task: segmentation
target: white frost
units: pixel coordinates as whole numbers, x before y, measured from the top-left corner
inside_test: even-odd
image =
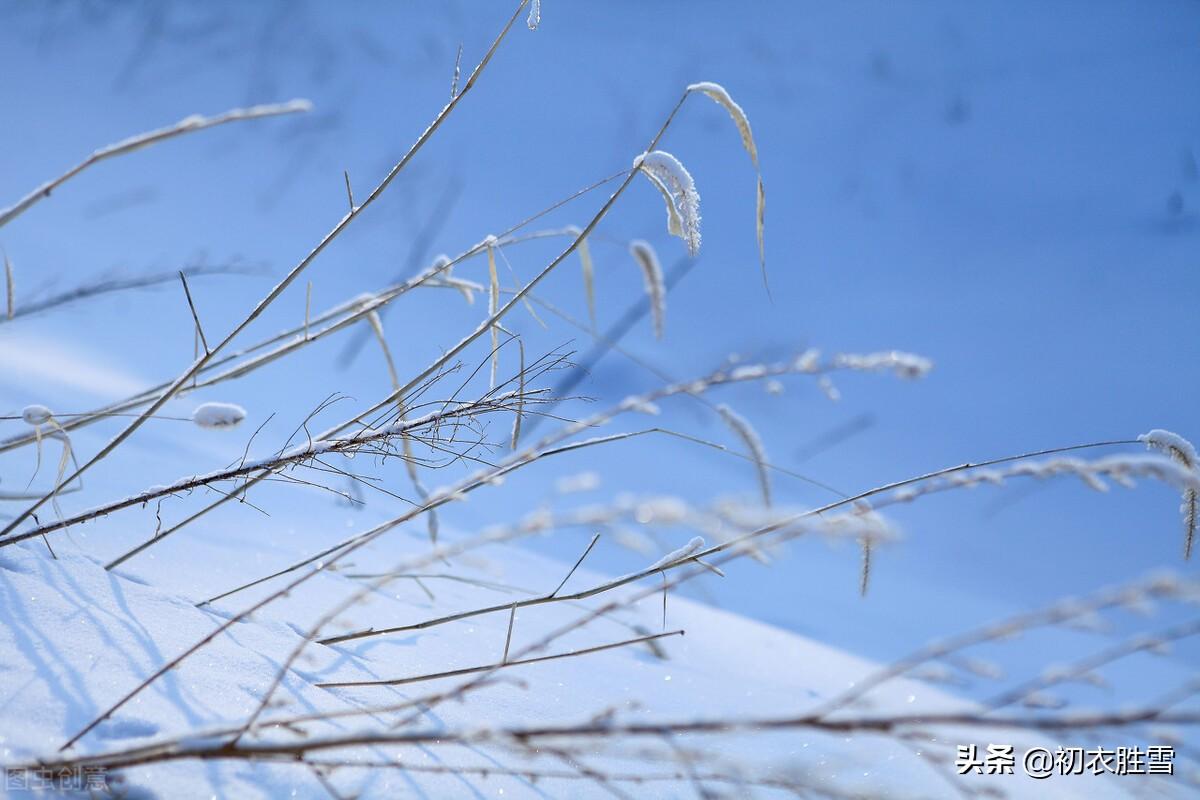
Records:
[[[25,407],[22,411],[21,415],[23,420],[28,424],[32,426],[39,426],[48,422],[52,417],[52,412],[45,406],[37,404],[32,404]]]
[[[655,251],[649,243],[642,240],[633,240],[629,246],[630,252],[642,271],[647,294],[650,301],[656,338],[662,338],[665,324],[665,299],[666,289],[662,270]]]
[[[687,92],[701,92],[725,108],[733,120],[739,132],[743,144],[755,167],[758,168],[758,158],[756,146],[752,135],[749,121],[744,111],[732,98],[724,87],[719,84],[711,82],[700,82],[687,86]]]
[[[246,412],[244,408],[234,404],[215,402],[199,405],[193,412],[192,421],[201,428],[216,429],[231,428],[236,426],[246,418]]]
[[[1185,465],[1195,469],[1200,462],[1195,448],[1191,442],[1179,435],[1163,429],[1154,429],[1138,437],[1139,441],[1146,443],[1148,448],[1159,450],[1175,457]]]
[[[898,351],[862,354],[843,354],[836,356],[834,365],[841,368],[868,371],[892,369],[898,377],[913,379],[925,376],[933,367],[932,361],[919,355]]]
[[[680,548],[667,554],[647,568],[647,570],[655,570],[685,559],[703,548],[705,543],[702,537],[697,536],[693,538],[686,544]]]
[[[638,156],[634,161],[634,169],[639,169],[651,179],[661,191],[666,188],[665,197],[668,201],[668,229],[670,233],[683,239],[690,254],[696,256],[701,246],[699,196],[692,177],[677,158],[668,152],[657,150]]]

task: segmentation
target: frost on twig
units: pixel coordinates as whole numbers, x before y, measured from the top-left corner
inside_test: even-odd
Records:
[[[6,266],[10,271],[7,277],[9,284],[8,291],[11,315],[3,317],[0,321],[34,315],[67,305],[113,293],[141,289],[176,280],[181,272],[189,279],[200,276],[227,275],[249,275],[257,271],[255,267],[240,265],[236,259],[223,264],[198,264],[166,272],[154,272],[125,277],[109,276],[74,286],[63,291],[47,295],[38,295],[27,297],[20,307],[16,307],[11,266],[6,260]]]
[[[568,234],[578,239],[577,251],[580,257],[581,268],[587,303],[590,324],[594,330],[596,326],[595,291],[594,286],[594,266],[587,237],[582,235],[582,230],[573,224],[565,229]]]
[[[662,339],[665,325],[665,283],[660,263],[652,246],[643,240],[635,240],[630,243],[629,250],[642,272],[646,291],[650,303],[656,338]]]
[[[875,512],[869,503],[864,500],[860,500],[855,503],[855,514],[867,524],[859,538],[861,550],[860,585],[860,596],[865,597],[868,592],[872,569],[873,553],[875,544],[880,535],[889,537],[893,535],[890,525]]]
[[[1137,437],[1151,449],[1165,453],[1174,461],[1193,473],[1200,474],[1200,460],[1192,443],[1177,434],[1161,429],[1156,429]],[[1185,535],[1184,550],[1185,559],[1190,559],[1198,523],[1198,506],[1200,502],[1197,489],[1193,487],[1185,487],[1182,492],[1182,503],[1180,509],[1182,516]]]
[[[658,150],[641,154],[634,160],[633,167],[647,176],[663,195],[667,208],[669,233],[680,237],[684,242],[690,255],[696,256],[699,252],[701,244],[699,196],[692,177],[676,157],[665,151]]]
[[[489,304],[488,311],[489,317],[494,317],[499,307],[500,291],[495,257],[496,237],[490,234],[483,242],[487,253],[489,276]],[[499,344],[499,327],[496,323],[490,326],[491,342],[492,348],[489,386],[494,388],[496,384],[496,378],[498,366]]]
[[[517,375],[518,383],[518,389],[513,424],[511,431],[511,449],[516,450],[521,433],[521,426],[524,409],[523,397],[525,393],[525,384],[526,374],[524,342],[520,337],[516,337],[519,355],[519,367]]]
[[[1109,490],[1108,480],[1128,488],[1133,487],[1135,478],[1147,478],[1172,486],[1185,494],[1200,491],[1200,474],[1175,460],[1160,455],[1122,454],[1087,461],[1076,458],[1061,456],[1038,461],[1028,461],[1005,468],[975,468],[932,476],[918,484],[910,485],[891,492],[890,502],[909,502],[927,494],[959,488],[970,488],[984,484],[1002,485],[1008,478],[1023,477],[1046,479],[1064,475],[1077,477],[1090,488],[1101,492]]]
[[[726,404],[719,404],[716,409],[728,426],[745,444],[755,465],[764,505],[769,507],[771,503],[771,490],[765,448],[761,438],[750,423]]]
[[[40,404],[29,404],[22,409],[21,418],[27,425],[33,427],[36,445],[36,453],[35,466],[26,489],[30,486],[40,470],[42,458],[42,437],[54,437],[62,442],[62,450],[55,480],[56,488],[51,497],[56,513],[61,517],[61,510],[58,506],[57,497],[64,487],[60,486],[69,464],[75,461],[72,443],[66,431],[56,419],[49,408]],[[56,557],[53,550],[43,536],[44,541],[52,556]],[[43,433],[43,426],[49,429],[48,433]]]
[[[430,272],[439,276],[440,283],[458,290],[469,305],[474,305],[474,292],[482,290],[481,284],[455,277],[451,274],[454,262],[447,254],[440,254],[433,261]]]
[[[399,378],[382,323],[382,319],[376,310],[372,310],[367,313],[367,320],[374,336],[379,345],[387,367],[390,380],[393,390],[399,390]]]
[[[197,114],[187,117],[173,125],[133,136],[95,151],[83,161],[60,176],[39,186],[7,209],[0,209],[0,228],[49,195],[63,183],[99,161],[128,153],[176,136],[232,122],[311,111],[312,105],[308,100],[298,99],[278,104],[266,104],[234,109],[212,116],[207,117]]]
[[[923,378],[933,367],[932,361],[922,356],[898,351],[883,352],[863,354],[838,354],[833,363],[842,368],[864,371],[876,371],[891,370],[899,377],[907,379]]]
[[[688,92],[701,92],[725,108],[733,120],[739,132],[743,145],[757,170],[758,164],[758,156],[749,121],[744,111],[731,97],[725,88],[719,84],[711,82],[698,82],[687,87]]]
[[[6,315],[8,320],[12,320],[15,316],[15,285],[14,276],[11,264],[6,252],[4,258],[6,290]]]
[[[766,281],[764,232],[765,224],[765,188],[761,176],[759,176],[757,181],[756,194],[756,235],[760,256],[760,263],[764,279]]]
[[[696,536],[683,546],[665,555],[649,566],[644,571],[649,572],[673,565],[686,559],[704,547],[705,541],[702,537]]]
[[[752,133],[749,121],[744,111],[732,98],[724,87],[719,84],[711,82],[698,82],[687,87],[687,93],[698,92],[704,94],[727,110],[737,128],[743,145],[750,157],[756,173],[756,234],[764,285],[766,284],[764,237],[765,199],[765,191],[759,165],[757,149]]]

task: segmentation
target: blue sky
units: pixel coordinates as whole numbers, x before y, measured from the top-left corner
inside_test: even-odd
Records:
[[[625,341],[640,357],[679,377],[706,372],[730,356],[776,359],[813,345],[827,352],[902,349],[931,357],[937,368],[917,384],[871,375],[838,379],[839,403],[799,379],[780,397],[747,386],[720,395],[757,425],[773,461],[849,492],[961,462],[1086,441],[1131,438],[1155,426],[1198,437],[1197,244],[1200,239],[1200,7],[1188,2],[1024,3],[545,3],[539,31],[517,27],[474,92],[395,185],[307,273],[319,309],[406,275],[413,241],[443,197],[453,198],[429,252],[457,252],[631,162],[689,82],[722,82],[751,117],[769,198],[766,237],[773,301],[762,290],[755,249],[753,172],[722,109],[690,100],[661,145],[688,165],[701,194],[706,241],[698,265],[669,297],[664,342],[644,322]],[[307,96],[317,108],[309,117],[246,124],[188,137],[94,168],[0,233],[17,273],[18,294],[78,283],[112,271],[139,272],[236,257],[280,275],[306,253],[344,212],[343,169],[365,194],[447,100],[457,45],[472,65],[506,17],[508,3],[247,4],[0,7],[0,99],[9,111],[0,132],[0,203],[12,201],[102,144],[197,113]],[[857,598],[857,552],[807,541],[770,569],[749,564],[698,596],[880,659],[987,617],[1166,567],[1185,570],[1174,492],[1152,485],[1098,495],[1068,481],[940,496],[893,512],[906,538],[878,554],[870,597]],[[177,286],[118,297],[0,327],[0,407],[12,412],[33,401],[74,411],[179,373],[192,357],[191,324]],[[604,476],[603,492],[673,493],[701,502],[717,491],[754,496],[753,471],[744,463],[673,441],[629,443],[543,468],[446,516],[462,530],[519,517],[544,499],[553,476],[592,467]],[[367,405],[389,388],[377,351],[368,347],[348,371],[334,365],[347,336],[203,398],[242,403],[254,427],[274,411],[270,450],[331,390]],[[90,480],[82,505],[221,464],[242,450],[248,430],[206,438],[163,422],[150,426]],[[402,370],[416,370],[477,322],[480,309],[431,291],[391,309],[386,326]],[[355,527],[387,506],[354,515],[321,496],[270,489],[270,520],[230,513],[213,536],[296,530],[314,518]],[[683,251],[664,231],[661,202],[649,186],[634,186],[601,225],[604,237],[649,239],[669,266]],[[226,332],[271,285],[266,277],[204,279],[193,286],[207,329]],[[613,320],[641,291],[641,279],[621,245],[595,242],[600,319]],[[651,387],[653,378],[613,354],[579,388],[608,401]],[[587,345],[576,330],[512,318],[532,351]],[[305,302],[302,280],[248,334],[247,342],[299,321]],[[719,420],[681,402],[665,409],[670,425],[728,441]],[[573,261],[549,281],[545,296],[582,316],[583,296]],[[517,275],[529,277],[555,250],[547,244],[507,253]],[[776,494],[789,505],[820,503],[829,495],[779,476]],[[593,193],[546,220],[548,225],[583,223],[603,198]],[[582,530],[531,545],[571,559],[587,540]],[[612,548],[597,550],[592,566],[624,570],[640,559]],[[865,419],[863,430],[816,454],[811,443]],[[29,468],[28,454],[3,460],[6,486]],[[96,448],[116,425],[79,434],[80,451]],[[86,530],[79,540],[97,549],[121,548]],[[145,532],[113,528],[126,547]],[[197,399],[170,406],[185,415]]]

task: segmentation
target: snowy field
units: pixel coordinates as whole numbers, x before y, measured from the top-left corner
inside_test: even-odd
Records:
[[[613,723],[775,716],[812,709],[852,687],[879,667],[817,642],[683,599],[669,600],[667,627],[687,634],[661,639],[658,654],[644,645],[513,669],[513,681],[503,680],[466,700],[441,703],[422,714],[417,731],[570,725],[585,721],[579,710],[613,710]],[[32,548],[17,546],[3,556],[5,607],[14,613],[5,631],[5,758],[11,763],[49,752],[103,710],[99,704],[122,693],[224,620],[221,610],[198,611],[189,597],[169,592],[135,575],[114,576],[83,555],[64,556],[54,563]],[[715,791],[733,795],[792,796],[794,792],[759,783],[869,796],[941,797],[949,786],[921,757],[962,741],[1007,741],[1055,747],[1052,739],[983,729],[920,734],[905,741],[863,733],[779,732],[727,737],[693,767]],[[251,714],[278,669],[279,655],[295,648],[297,623],[320,613],[323,599],[346,581],[332,579],[305,599],[289,600],[272,613],[236,626],[201,654],[96,729],[87,750],[126,748],[197,731],[219,731]],[[498,661],[503,652],[508,614],[500,613],[431,630],[407,632],[354,645],[316,646],[287,674],[271,716],[288,717],[410,702],[454,688],[463,677],[390,687],[317,688],[316,683],[411,677]],[[603,794],[578,768],[542,754],[470,742],[450,747],[371,748],[329,752],[327,760],[398,761],[404,769],[340,770],[330,779],[340,797],[556,797]],[[503,568],[457,563],[454,575],[506,587],[501,590],[430,578],[431,599],[410,582],[375,596],[355,622],[413,621],[537,592],[569,567],[526,553],[503,554]],[[141,766],[123,773],[133,797],[320,797],[329,795],[305,770],[286,765],[190,763]],[[646,774],[646,783],[614,780],[616,790],[633,796],[688,797],[697,792],[685,769],[655,754],[652,739],[613,749],[583,742],[578,764],[612,776]],[[557,641],[550,651],[560,652],[638,637],[633,626],[662,631],[658,596]],[[871,714],[954,713],[971,707],[926,683],[898,679],[870,696]],[[517,614],[512,653],[582,616],[581,607],[553,605]],[[384,714],[304,724],[307,735],[333,737],[380,730]],[[1123,796],[1110,777],[1059,779],[1056,797]],[[1044,797],[1042,784],[980,776],[979,785],[1001,787],[1016,797]],[[566,588],[600,584],[601,576],[580,570]],[[710,750],[704,736],[678,738],[679,749]],[[290,734],[268,729],[261,741],[289,741]],[[420,540],[397,545],[417,551]]]
[[[0,98],[11,112],[0,130],[0,243],[6,274],[0,318],[0,767],[6,796],[171,798],[612,797],[1190,797],[1200,785],[1200,589],[1192,555],[1200,481],[1196,452],[1200,211],[1200,7],[1191,2],[672,3],[451,3],[0,4]],[[1049,776],[1029,777],[1028,752],[1050,754]],[[1084,761],[1075,775],[1053,757],[1074,747]]]

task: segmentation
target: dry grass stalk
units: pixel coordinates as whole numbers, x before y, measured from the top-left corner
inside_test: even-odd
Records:
[[[765,210],[765,192],[759,164],[757,147],[753,138],[750,123],[743,109],[732,98],[724,87],[716,83],[702,82],[688,86],[688,91],[702,93],[723,107],[729,114],[738,130],[743,146],[750,157],[756,173],[756,235],[764,286],[768,286],[765,266],[764,232]]]
[[[232,331],[207,354],[187,369],[151,403],[141,416],[135,419],[98,452],[51,492],[15,516],[0,532],[0,537],[9,534],[47,502],[66,484],[80,477],[125,441],[164,405],[204,367],[213,356],[222,350],[266,310],[274,301],[358,215],[378,198],[432,136],[461,100],[471,89],[491,59],[524,6],[524,0],[517,12],[506,24],[469,77],[461,93],[446,105],[414,143],[355,211],[344,216],[317,244],[255,307]],[[156,133],[101,151],[104,157],[127,151],[131,145],[139,147],[163,137]],[[36,200],[36,194],[33,200],[23,201],[5,217],[0,215],[0,226]],[[94,155],[57,182],[61,182],[96,160]],[[192,119],[187,128],[175,131],[169,135],[195,128],[199,123]],[[220,121],[228,121],[243,117],[233,116]],[[423,375],[416,383],[423,381],[427,375]]]
[[[630,737],[693,734],[747,733],[789,729],[801,729],[834,733],[876,733],[903,738],[946,727],[981,727],[1079,733],[1103,729],[1141,727],[1149,724],[1200,725],[1200,713],[1170,710],[1182,700],[1200,692],[1200,681],[1189,682],[1142,706],[1126,710],[998,717],[989,710],[941,713],[833,714],[874,688],[928,660],[941,657],[975,643],[995,639],[1032,626],[1060,624],[1079,615],[1126,602],[1131,591],[1176,598],[1194,595],[1196,587],[1157,579],[1131,589],[1126,586],[1088,599],[1032,612],[932,646],[894,664],[840,696],[811,710],[765,718],[708,718],[658,721],[651,723],[616,723],[607,715],[579,724],[451,731],[439,726],[433,730],[405,729],[417,716],[410,716],[389,730],[360,732],[282,742],[242,743],[240,733],[231,739],[226,731],[179,741],[170,739],[132,748],[62,760],[50,766],[104,766],[110,769],[188,759],[259,759],[274,756],[303,760],[307,755],[329,749],[394,744],[479,744],[511,742],[547,744],[556,740],[590,739],[623,741]],[[385,709],[400,710],[413,704],[425,708],[464,696],[464,692],[485,684],[486,678],[476,678],[458,687],[401,704],[349,710],[349,714],[378,714]],[[333,713],[267,720],[262,724],[287,727],[301,720],[335,719],[346,714]],[[546,642],[579,625],[578,621],[545,638]],[[485,676],[503,667],[501,663],[486,671]]]
[[[648,150],[634,160],[632,169],[645,175],[664,197],[668,216],[668,232],[682,239],[690,255],[697,256],[701,245],[699,195],[691,175],[677,158],[668,152],[657,150]]]
[[[770,478],[767,465],[768,461],[764,445],[760,437],[749,421],[725,404],[719,404],[717,410],[730,429],[744,442],[755,466],[764,506],[771,507],[771,495]]]
[[[521,397],[525,391],[525,378],[526,370],[524,341],[517,336],[516,340],[519,354],[518,385],[518,398],[514,412],[514,417],[510,440],[510,448],[516,450],[521,433],[521,424],[524,413],[524,405]]]
[[[229,123],[310,111],[312,106],[308,100],[294,100],[286,103],[261,105],[244,108],[237,108],[209,117],[198,115],[190,116],[173,125],[140,134],[96,150],[80,163],[60,176],[41,185],[7,209],[0,210],[0,227],[4,226],[70,179],[94,164],[185,134],[199,131]]]
[[[456,75],[451,102],[360,207],[345,174],[349,213],[231,334],[210,351],[184,279],[184,285],[204,355],[178,380],[126,402],[150,406],[107,447],[65,481],[67,442],[55,489],[1,533],[0,547],[129,506],[126,500],[103,506],[57,524],[13,534],[14,527],[118,445],[187,384],[234,379],[365,317],[379,341],[388,365],[392,390],[384,399],[296,448],[287,445],[271,457],[145,492],[133,504],[224,481],[235,481],[235,489],[166,533],[269,479],[303,482],[289,472],[299,465],[347,474],[321,461],[322,456],[366,452],[385,458],[400,452],[421,499],[413,508],[270,575],[217,596],[215,600],[317,564],[236,614],[172,659],[75,734],[61,749],[65,750],[229,628],[299,589],[314,576],[340,568],[348,557],[419,515],[430,521],[434,549],[385,573],[355,576],[368,582],[321,615],[287,655],[257,707],[242,724],[205,739],[193,735],[57,762],[61,765],[100,765],[110,769],[180,760],[289,760],[303,765],[336,797],[330,775],[341,763],[312,757],[328,749],[405,745],[485,745],[545,753],[571,766],[569,774],[625,796],[611,785],[614,776],[586,764],[587,752],[569,739],[608,741],[645,737],[666,742],[686,779],[703,795],[710,776],[696,768],[698,757],[675,742],[674,735],[743,733],[756,730],[809,730],[830,733],[871,733],[903,739],[934,726],[995,726],[1073,732],[1158,722],[1200,725],[1200,714],[1169,711],[1174,702],[1200,691],[1200,681],[1137,710],[1094,714],[993,717],[994,708],[1029,702],[1055,682],[1091,678],[1098,667],[1135,652],[1154,652],[1167,643],[1200,633],[1200,620],[1108,649],[1052,677],[1045,677],[998,696],[990,709],[944,714],[849,714],[845,711],[882,683],[934,661],[968,664],[960,650],[1031,626],[1066,624],[1084,614],[1131,602],[1131,592],[1019,618],[924,649],[815,709],[775,717],[665,720],[653,723],[616,722],[614,709],[576,724],[549,726],[501,725],[487,731],[414,728],[435,707],[492,685],[500,670],[638,644],[649,645],[683,631],[649,634],[574,650],[539,655],[556,640],[662,590],[664,629],[668,590],[748,554],[810,533],[850,536],[863,544],[862,593],[866,593],[873,543],[891,533],[886,521],[865,509],[865,498],[878,496],[880,506],[946,490],[1021,477],[1077,476],[1098,489],[1145,475],[1183,490],[1187,551],[1190,555],[1200,481],[1194,451],[1155,431],[1142,438],[1171,458],[1115,456],[1086,463],[1060,454],[1109,442],[1021,454],[978,464],[964,464],[886,484],[814,509],[759,518],[755,525],[730,524],[739,533],[708,547],[700,536],[637,572],[566,594],[559,593],[598,541],[599,533],[553,592],[435,617],[417,623],[321,638],[324,628],[396,579],[412,579],[434,600],[417,568],[491,543],[510,541],[555,523],[546,517],[439,547],[436,542],[436,510],[546,458],[655,433],[723,450],[722,446],[660,427],[579,438],[629,412],[654,412],[656,401],[681,394],[698,399],[719,386],[796,374],[813,375],[826,382],[831,369],[889,370],[903,377],[919,377],[930,369],[926,360],[900,353],[841,356],[822,363],[814,352],[782,364],[731,367],[693,381],[676,381],[575,422],[495,462],[472,455],[485,439],[479,419],[493,412],[514,413],[510,447],[516,451],[528,404],[543,402],[542,390],[526,390],[556,359],[526,365],[523,341],[517,337],[521,366],[511,380],[496,385],[502,318],[520,301],[532,312],[533,288],[576,249],[580,250],[592,327],[596,329],[589,236],[639,171],[648,176],[667,202],[669,226],[694,253],[700,245],[698,197],[690,176],[673,156],[654,149],[688,93],[703,92],[728,110],[757,171],[758,155],[745,114],[718,84],[690,85],[646,150],[585,228],[572,228],[568,247],[502,304],[494,252],[508,236],[490,237],[456,260],[442,259],[415,280],[350,303],[315,324],[326,326],[310,336],[311,280],[299,340],[276,337],[247,350],[253,356],[240,363],[217,356],[387,185],[471,86],[528,0],[523,1],[459,94]],[[306,647],[394,633],[505,610],[509,613],[503,656],[498,662],[389,680],[323,683],[322,687],[401,684],[471,675],[463,684],[398,704],[273,719],[262,718],[284,679]],[[473,331],[407,383],[402,383],[384,337],[379,309],[411,287],[435,286],[460,290],[469,301],[481,286],[450,275],[459,259],[483,253],[489,261],[489,314]],[[430,388],[456,369],[451,360],[490,330],[492,349],[477,371],[490,362],[490,389],[470,403],[457,400],[475,373],[448,400],[419,402]],[[610,600],[511,654],[517,609],[551,603],[573,603],[611,592]],[[475,460],[480,469],[430,494],[418,481],[412,441],[420,441],[450,460]],[[298,724],[385,711],[406,712],[390,729],[307,737]],[[758,474],[765,507],[771,504],[768,462],[762,442],[747,421],[721,404],[716,409],[746,445]],[[662,335],[666,292],[661,269],[649,245],[636,242],[630,247],[643,271],[658,336]],[[1183,596],[1180,585],[1159,581],[1134,591],[1135,599]],[[299,734],[299,740],[247,740],[270,725]],[[756,229],[764,278],[763,234],[764,196],[760,174]],[[685,513],[659,509],[657,523],[682,525],[694,519]],[[614,591],[655,575],[663,582],[621,592]],[[986,469],[1043,455],[1056,456],[1044,462]],[[527,22],[536,28],[541,6],[534,0]],[[439,409],[423,417],[405,418],[426,404]],[[593,511],[588,524],[603,525],[604,516]],[[478,435],[478,440],[457,435],[460,427]],[[9,267],[9,317],[14,309]]]
[[[147,288],[177,280],[180,271],[188,278],[219,275],[235,275],[242,276],[255,274],[258,270],[241,265],[235,260],[225,264],[209,265],[200,264],[186,267],[181,270],[159,273],[151,273],[125,278],[109,277],[83,284],[65,291],[40,298],[34,298],[22,303],[20,308],[15,308],[15,296],[10,285],[9,293],[14,307],[12,317],[1,317],[0,321],[23,318],[55,309],[73,303],[113,293]],[[6,256],[6,271],[12,270]]]
[[[396,686],[484,672],[491,673],[501,669],[582,656],[643,643],[660,640],[671,636],[684,635],[685,630],[680,629],[654,634],[650,634],[619,641],[548,655],[512,660],[508,659],[508,648],[506,644],[505,655],[500,661],[483,665],[453,669],[424,675],[401,678],[366,681],[351,681],[318,683],[313,685],[322,688],[383,686]],[[511,636],[511,625],[509,631]]]
[[[8,320],[14,319],[15,315],[15,282],[14,275],[10,259],[6,253],[4,253],[5,274],[6,286],[6,315]]]
[[[1155,429],[1139,437],[1148,447],[1165,453],[1187,470],[1200,474],[1200,463],[1194,446],[1186,439],[1169,431]],[[1180,509],[1183,521],[1184,533],[1184,558],[1190,560],[1200,515],[1200,494],[1196,487],[1184,487],[1182,494],[1182,503]]]
[[[185,273],[181,270],[178,274],[184,289],[186,299],[194,324],[195,334],[199,341],[202,345],[206,354],[209,354],[209,346],[200,321],[187,281]]]
[[[52,521],[0,540],[0,548],[46,533],[60,530],[129,508],[141,506],[158,499],[221,483],[245,478],[261,472],[277,475],[284,469],[316,460],[326,455],[370,452],[391,456],[391,451],[382,448],[391,440],[414,438],[435,437],[438,427],[445,422],[485,414],[509,410],[516,401],[515,391],[469,403],[462,403],[413,419],[405,419],[380,428],[370,428],[356,434],[337,438],[319,438],[262,459],[242,462],[235,466],[199,475],[192,475],[164,486],[158,486],[128,497]],[[63,461],[70,457],[69,447],[64,450]],[[162,539],[166,532],[162,532],[155,539]]]
[[[665,325],[665,298],[666,290],[661,267],[656,253],[650,244],[642,240],[636,240],[630,243],[629,251],[642,273],[646,294],[649,300],[653,318],[655,336],[660,339],[663,337]]]
[[[490,235],[485,241],[487,255],[489,284],[489,298],[488,315],[496,317],[500,302],[499,282],[495,256],[495,245],[496,237]],[[498,368],[499,338],[500,326],[494,322],[490,328],[491,333],[492,355],[490,373],[490,386],[494,387]]]
[[[588,310],[588,316],[592,331],[596,330],[596,310],[594,276],[594,265],[587,237],[580,238],[581,230],[575,226],[568,226],[565,230],[570,235],[579,239],[579,252],[582,278],[585,292]]]

